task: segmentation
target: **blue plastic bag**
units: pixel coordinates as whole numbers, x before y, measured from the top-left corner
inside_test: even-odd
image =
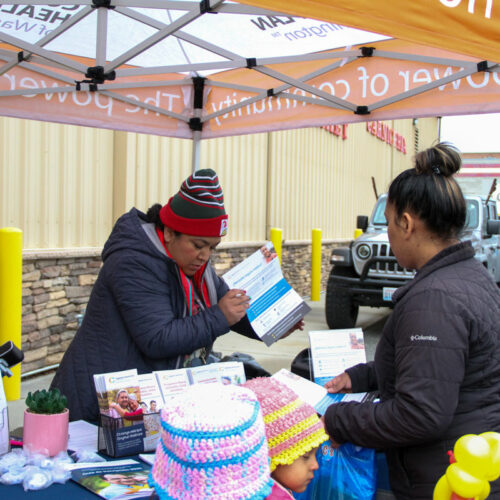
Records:
[[[316,455],[319,467],[314,478],[309,484],[305,492],[301,493],[294,493],[294,498],[302,500],[371,500],[375,498],[377,487],[377,462],[374,450],[357,446],[350,443],[346,443],[335,449],[331,446],[331,441],[327,441],[319,447]]]

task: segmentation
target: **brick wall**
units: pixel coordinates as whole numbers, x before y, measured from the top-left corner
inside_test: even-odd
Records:
[[[23,373],[58,364],[74,336],[78,327],[78,317],[85,309],[93,285],[97,277],[101,265],[100,249],[82,249],[74,252],[56,251],[24,252],[23,257],[22,337],[22,347],[25,357],[22,367]],[[284,243],[282,250],[282,267],[285,278],[300,295],[306,297],[310,296],[310,275],[311,245],[302,243],[288,244]],[[217,273],[221,275],[255,251],[262,244],[256,244],[251,246],[239,247],[232,245],[223,247],[214,254],[212,261]],[[332,249],[343,242],[323,243],[322,250],[322,290],[325,290],[330,266],[329,262]]]

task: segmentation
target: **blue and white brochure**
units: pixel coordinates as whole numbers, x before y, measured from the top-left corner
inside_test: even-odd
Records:
[[[313,376],[316,383],[323,386],[327,382],[347,369],[357,364],[366,362],[366,356],[364,342],[363,332],[361,328],[353,328],[349,329],[342,329],[309,331],[309,338],[310,344]]]
[[[284,278],[281,270],[280,263],[270,241],[242,262],[226,273],[223,278],[231,289],[243,289],[250,298],[250,306],[247,312],[248,318],[254,330],[264,343],[269,346],[280,338],[309,312],[310,308]]]

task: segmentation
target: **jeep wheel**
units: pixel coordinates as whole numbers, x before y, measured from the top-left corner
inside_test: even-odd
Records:
[[[351,328],[355,326],[359,310],[359,306],[354,304],[352,298],[346,286],[338,283],[336,276],[349,276],[356,277],[354,271],[349,268],[334,268],[331,270],[327,286],[325,311],[326,315],[326,321],[330,329]]]

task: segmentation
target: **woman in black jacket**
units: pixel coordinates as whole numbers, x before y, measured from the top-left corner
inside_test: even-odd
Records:
[[[500,293],[491,276],[475,258],[471,242],[459,242],[459,235],[465,224],[466,206],[462,193],[453,176],[460,169],[461,159],[458,151],[448,144],[442,143],[417,154],[414,168],[402,172],[392,183],[389,190],[386,212],[389,239],[393,252],[402,267],[417,269],[416,277],[393,294],[394,310],[387,323],[377,347],[374,362],[355,366],[325,384],[329,392],[360,392],[378,389],[380,396],[380,403],[343,403],[330,406],[324,417],[327,431],[335,443],[351,442],[361,446],[386,450],[391,487],[397,499],[431,499],[437,480],[444,474],[449,463],[448,452],[462,435],[500,430]],[[492,486],[491,498],[499,498],[500,486],[497,480]]]

